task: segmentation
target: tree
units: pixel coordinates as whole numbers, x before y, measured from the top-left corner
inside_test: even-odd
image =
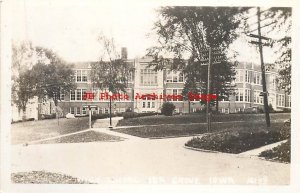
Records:
[[[160,16],[158,20],[154,25],[154,32],[158,37],[158,46],[150,47],[147,53],[155,58],[151,65],[154,65],[156,70],[160,70],[162,69],[171,62],[171,70],[182,70],[187,77],[184,91],[186,94],[189,90],[196,91],[206,92],[207,88],[207,66],[202,66],[201,62],[204,50],[209,47],[216,48],[222,48],[222,53],[226,54],[226,50],[231,42],[237,38],[236,30],[240,23],[239,15],[249,8],[227,7],[163,7],[159,9]],[[231,64],[226,57],[223,63],[212,67],[213,80],[212,85],[212,90],[219,94],[229,94],[232,88],[229,84],[234,77],[235,73],[232,62]],[[172,56],[171,60],[159,56],[167,53]],[[189,58],[186,60],[183,58]]]
[[[26,119],[26,108],[28,101],[33,97],[32,88],[33,90],[32,83],[32,77],[30,69],[31,69],[35,62],[35,50],[31,42],[13,42],[12,47],[12,74],[11,79],[12,83],[11,92],[11,104],[17,106],[19,111],[21,110],[23,111],[23,115],[22,119]]]
[[[110,39],[102,35],[100,35],[98,40],[103,48],[104,50],[104,57],[108,58],[108,61],[103,61],[102,57],[99,62],[91,64],[91,79],[94,87],[99,88],[102,90],[106,90],[107,89],[113,93],[117,93],[121,91],[126,92],[128,81],[128,77],[129,79],[132,70],[128,63],[122,58],[120,56],[116,50],[115,43],[113,38]]]
[[[267,13],[266,17],[272,18],[273,21],[277,21],[273,27],[272,26],[272,30],[276,29],[280,31],[284,31],[285,35],[282,37],[278,39],[273,41],[273,47],[277,47],[277,50],[275,52],[279,54],[279,55],[275,63],[278,66],[279,70],[278,72],[279,76],[277,79],[278,84],[279,88],[284,90],[288,93],[290,94],[291,92],[291,57],[292,59],[291,52],[291,27],[292,23],[291,18],[292,11],[291,8],[276,7],[272,7]]]
[[[38,55],[44,55],[48,60],[39,60],[37,64],[33,66],[32,70],[32,74],[34,85],[33,93],[40,98],[48,98],[53,99],[56,107],[57,105],[61,94],[67,92],[67,93],[71,90],[75,89],[76,87],[74,79],[74,73],[71,66],[66,64],[66,62],[64,61],[51,50],[44,48],[38,47],[36,48]]]
[[[279,54],[275,61],[275,64],[270,67],[277,67],[279,76],[277,78],[278,88],[284,90],[288,93],[292,92],[291,91],[291,34],[292,18],[291,20],[292,11],[290,7],[271,7],[271,8],[264,10],[261,14],[264,19],[264,25],[268,24],[267,25],[269,29],[263,35],[269,38],[271,38],[270,41],[271,48],[273,49],[274,53]],[[244,26],[245,31],[249,31],[251,27],[247,23],[246,19]]]
[[[14,94],[14,98],[13,100],[19,109],[23,111],[23,119],[26,119],[26,107],[29,100],[34,97],[34,93],[32,92],[34,88],[33,80],[31,70],[27,69],[27,70],[21,72],[15,81],[12,87]]]

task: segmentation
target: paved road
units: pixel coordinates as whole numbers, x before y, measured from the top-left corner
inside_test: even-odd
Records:
[[[75,144],[49,144],[22,146],[18,145],[12,146],[12,172],[25,171],[42,170],[67,174],[81,179],[99,183],[155,183],[212,184],[275,184],[277,185],[289,184],[290,164],[277,163],[262,160],[255,158],[238,157],[237,155],[218,153],[209,153],[190,150],[183,148],[184,143],[190,139],[190,137],[181,137],[183,138],[160,139],[153,140],[147,139],[133,140],[135,139],[129,139],[119,142],[98,142]]]

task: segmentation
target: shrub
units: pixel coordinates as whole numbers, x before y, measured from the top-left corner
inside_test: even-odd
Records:
[[[168,116],[172,116],[173,114],[174,108],[175,110],[175,105],[173,103],[167,102],[165,103],[163,103],[161,111],[163,115]]]
[[[133,112],[131,108],[127,108],[125,112]]]
[[[291,142],[289,139],[287,142],[283,143],[280,145],[271,149],[272,150],[266,150],[260,153],[259,156],[260,157],[264,157],[269,160],[275,160],[277,161],[290,163],[291,151]]]
[[[56,117],[56,113],[53,113],[49,115],[44,114],[42,117],[42,119],[55,119]]]

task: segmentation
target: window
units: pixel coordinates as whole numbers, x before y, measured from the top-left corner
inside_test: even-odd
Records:
[[[82,100],[87,100],[87,90],[86,89],[82,89]]]
[[[244,90],[242,87],[241,89],[237,89],[236,91],[235,98],[236,96],[236,101],[244,101]]]
[[[82,70],[82,82],[87,82],[87,70]]]
[[[247,70],[245,70],[245,82],[250,83],[250,72]]]
[[[257,72],[254,72],[253,76],[253,80],[254,84],[262,85],[261,84],[261,74]]]
[[[153,71],[155,70],[149,69],[141,69],[141,85],[148,86],[153,86],[157,85],[157,72]]]
[[[276,76],[273,74],[272,74],[268,77],[270,77],[270,88],[272,89],[276,89]]]
[[[261,104],[263,104],[263,98],[264,97],[260,96],[261,91],[254,91],[254,100],[253,98],[254,103]]]
[[[99,101],[99,93],[97,89],[93,89],[93,96],[94,94],[93,99],[95,101]]]
[[[155,102],[152,102],[152,108],[155,108]]]
[[[86,108],[84,106],[82,109],[82,114],[85,115],[86,115]]]
[[[222,113],[229,114],[229,108],[222,108],[221,111]]]
[[[184,82],[184,80],[183,73],[180,73],[179,76],[179,82]]]
[[[146,108],[146,102],[143,102],[142,104],[142,108]]]
[[[70,107],[70,113],[74,115],[75,113],[75,108],[74,107]]]
[[[73,101],[75,100],[75,91],[70,91],[70,100]]]
[[[289,94],[288,98],[288,102],[287,107],[291,107],[291,96]]]
[[[108,114],[109,113],[109,109],[107,108],[105,108],[104,111],[105,114]]]
[[[147,102],[147,108],[151,108],[151,102]]]
[[[277,106],[282,107],[284,107],[285,97],[283,94],[278,94],[277,99]]]
[[[182,72],[177,72],[171,71],[167,73],[166,81],[169,82],[177,83],[178,82],[184,82],[184,77]]]
[[[177,76],[173,76],[173,82],[176,82],[174,83],[178,82],[178,77]]]
[[[227,95],[223,95],[221,96],[222,100],[223,101],[229,101],[229,96]]]
[[[81,89],[77,89],[76,92],[76,100],[82,100]]]
[[[87,82],[87,78],[88,70],[75,70],[75,76],[76,82]]]
[[[244,81],[244,77],[243,70],[239,69],[238,69],[236,73],[236,77],[235,82],[243,82]]]
[[[245,102],[250,102],[251,101],[250,98],[251,94],[250,96],[250,91],[251,90],[247,89],[245,91]]]
[[[81,80],[81,70],[76,70],[75,77],[76,75],[76,80],[77,82],[81,82],[82,78]]]
[[[81,111],[80,107],[76,107],[76,115],[80,115],[81,114],[80,110]]]
[[[65,100],[65,95],[66,94],[62,93],[60,95],[60,100],[63,101]]]
[[[166,81],[168,82],[172,82],[172,74],[170,73],[168,73],[167,76],[166,80],[167,79]]]

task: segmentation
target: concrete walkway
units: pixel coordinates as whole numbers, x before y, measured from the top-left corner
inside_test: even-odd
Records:
[[[179,138],[159,139],[155,140],[131,138],[118,142],[100,142],[84,143],[62,144],[49,144],[22,146],[12,146],[12,171],[14,172],[43,170],[51,172],[56,172],[71,175],[80,179],[98,183],[166,183],[187,184],[185,183],[200,184],[250,184],[254,182],[262,184],[267,184],[278,185],[289,184],[290,164],[276,163],[253,158],[237,157],[236,155],[220,153],[210,153],[188,150],[182,146],[192,137],[183,137]],[[117,134],[104,128],[104,132],[112,134]]]
[[[109,123],[109,118],[104,118],[106,119],[97,119],[94,123],[92,127],[95,128],[108,128],[110,126]],[[123,117],[112,117],[112,126],[115,127],[116,127],[117,124],[119,120],[123,119]]]
[[[290,164],[279,163],[266,161],[259,159],[255,156],[259,150],[254,150],[247,152],[242,156],[234,154],[218,153],[211,153],[195,151],[184,148],[184,144],[193,137],[170,138],[150,140],[146,138],[141,138],[121,133],[108,129],[109,119],[96,120],[92,130],[125,138],[126,140],[118,142],[102,142],[80,143],[58,144],[47,144],[23,146],[15,145],[12,146],[12,172],[36,171],[41,170],[60,173],[70,175],[90,182],[111,184],[118,183],[139,183],[162,184],[231,184],[282,185],[289,184],[290,168]],[[114,128],[121,118],[113,117],[113,124]]]
[[[144,140],[148,138],[142,138],[131,135],[126,134],[118,132],[113,131],[113,129],[105,128],[95,128],[91,129],[97,132],[104,133],[111,135],[118,136],[122,138],[133,140]]]
[[[287,142],[287,140],[282,140],[284,141],[280,141],[275,143],[260,147],[260,148],[255,149],[244,152],[239,154],[239,156],[246,156],[251,157],[256,156],[256,157],[262,152],[266,150],[269,150],[277,146],[282,144],[283,143]]]

